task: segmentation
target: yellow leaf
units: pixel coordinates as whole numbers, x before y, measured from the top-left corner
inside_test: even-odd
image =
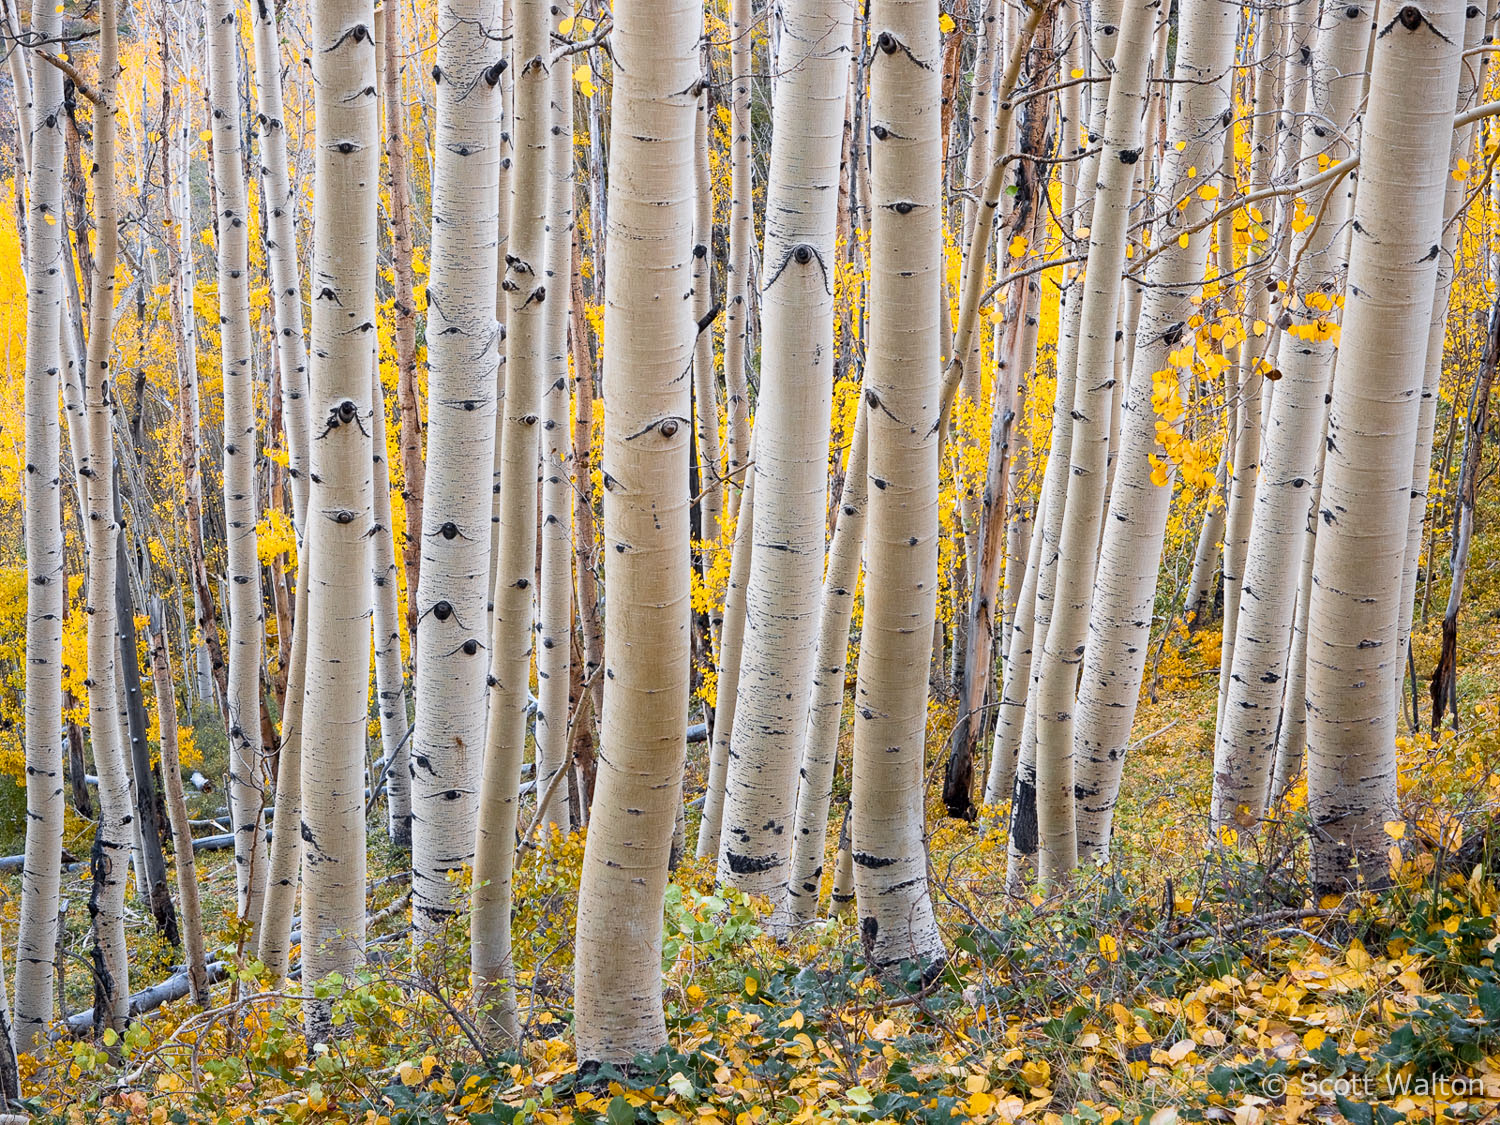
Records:
[[[1309,1051],[1315,1050],[1320,1047],[1327,1037],[1326,1033],[1323,1029],[1315,1027],[1309,1030],[1303,1037],[1302,1043],[1304,1048]]]
[[[1406,826],[1404,821],[1394,820],[1385,823],[1383,826],[1386,833],[1392,840],[1400,840],[1404,837]]]
[[[956,27],[956,23],[952,16],[944,12],[940,17],[939,22],[940,31],[945,35],[953,32]]]
[[[572,17],[563,20],[559,23],[558,30],[559,34],[566,36],[570,34],[575,24],[575,19]]]
[[[1118,961],[1118,948],[1116,940],[1113,935],[1105,934],[1098,937],[1098,946],[1102,955],[1110,962]]]
[[[744,984],[744,990],[748,996],[754,997],[757,994],[759,986],[758,981],[753,977],[746,977]]]
[[[1008,250],[1009,256],[1013,259],[1017,259],[1023,256],[1026,252],[1028,245],[1027,239],[1020,235],[1016,235],[1011,241]]]
[[[1081,68],[1073,68],[1070,72],[1070,77],[1073,79],[1079,79],[1085,77],[1085,71]]]
[[[1190,243],[1190,236],[1186,233],[1182,233],[1178,239],[1178,245],[1182,248],[1187,248]]]

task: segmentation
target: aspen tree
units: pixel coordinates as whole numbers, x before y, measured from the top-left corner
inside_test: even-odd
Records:
[[[65,595],[64,542],[61,520],[61,430],[58,413],[63,268],[71,268],[64,238],[62,188],[65,115],[62,73],[33,53],[29,180],[26,191],[26,281],[27,287],[25,393],[26,679],[24,736],[27,820],[14,986],[13,1035],[19,1052],[32,1052],[43,1044],[52,1019],[64,818],[62,744],[62,634]],[[52,0],[34,0],[30,24],[31,33],[48,40],[61,34],[61,12]]]
[[[737,701],[746,610],[745,601],[753,544],[755,474],[749,473],[740,492],[720,636],[716,669],[716,709],[710,749],[703,810],[694,852],[698,858],[716,857],[719,853],[731,738]]]
[[[425,477],[421,421],[416,368],[416,309],[411,208],[407,167],[405,128],[406,103],[401,94],[401,48],[403,44],[402,7],[394,2],[387,13],[382,44],[382,95],[386,110],[383,135],[390,203],[392,253],[394,332],[397,372],[396,394],[400,417],[400,446],[405,514],[402,551],[408,594],[407,632],[415,659]],[[410,822],[410,783],[406,783],[406,820]]]
[[[838,501],[839,511],[823,582],[807,732],[801,754],[790,867],[784,910],[787,922],[797,924],[809,922],[817,913],[826,851],[828,821],[838,740],[842,720],[850,630],[865,530],[865,516],[868,499],[868,431],[866,406],[862,396],[857,411],[844,482]]]
[[[185,962],[191,998],[201,1008],[209,1007],[211,1001],[196,866],[193,858],[194,846],[182,781],[176,696],[173,687],[171,659],[163,608],[158,601],[152,605],[151,655],[152,674],[160,733],[160,762],[173,845],[176,853],[176,881],[179,895]]]
[[[928,691],[926,667],[937,595],[939,367],[941,224],[938,9],[935,0],[871,0],[869,21],[875,47],[870,66],[870,110],[872,125],[870,330],[865,381],[871,491],[868,503],[865,602],[855,701],[851,844],[862,945],[871,966],[942,961],[945,955],[928,888],[923,830],[923,770]]]
[[[457,908],[449,874],[472,861],[485,722],[486,632],[492,503],[490,474],[474,468],[493,465],[499,333],[495,315],[500,78],[504,68],[503,45],[495,39],[500,16],[498,0],[441,0],[437,18],[437,104],[432,183],[432,239],[427,326],[429,378],[427,448],[417,642],[416,723],[411,752],[413,820],[413,916],[419,938],[428,935]]]
[[[1314,556],[1307,649],[1308,810],[1313,822],[1313,882],[1322,889],[1349,886],[1358,878],[1377,883],[1386,878],[1388,838],[1382,825],[1396,816],[1394,660],[1398,658],[1401,575],[1427,338],[1436,281],[1454,106],[1458,87],[1464,4],[1456,0],[1412,4],[1387,0],[1377,6],[1375,42],[1361,148],[1360,184],[1355,204],[1341,344],[1330,407],[1319,517],[1323,525]]]
[[[253,391],[248,253],[249,221],[239,94],[240,76],[238,14],[233,0],[206,0],[211,146],[218,213],[216,250],[225,432],[223,481],[227,546],[229,634],[228,665],[229,807],[235,846],[238,915],[252,927],[252,945],[257,944],[268,864],[263,818],[268,794],[261,745],[259,676],[264,615],[257,555],[256,432]]]
[[[390,499],[390,481],[384,393],[378,358],[371,364],[372,512],[373,523],[371,545],[373,653],[382,750],[381,769],[387,796],[389,838],[397,847],[411,846],[410,764],[408,746],[410,730],[402,658],[395,537]],[[378,24],[381,13],[377,10],[374,16]]]
[[[752,0],[730,0],[729,23],[731,57],[730,152],[731,211],[729,223],[723,348],[727,422],[726,447],[728,493],[726,499],[726,513],[737,513],[747,481],[744,474],[748,463],[750,439],[746,367],[749,342],[751,307],[749,297],[750,272],[754,238],[751,132],[751,76],[753,49]]]
[[[540,620],[537,655],[536,783],[538,795],[549,791],[553,777],[568,768],[568,732],[572,613],[572,494],[568,331],[570,315],[574,175],[573,170],[572,77],[566,58],[553,63],[549,77],[549,154],[545,261],[548,295],[543,305],[544,365],[542,384],[542,476]],[[565,789],[558,786],[552,799],[539,809],[544,832],[550,824],[565,836],[572,827]],[[571,16],[571,6],[558,5],[553,17],[563,21]]]
[[[257,140],[262,188],[266,209],[265,236],[272,292],[283,422],[287,442],[288,472],[292,482],[293,516],[299,538],[305,533],[305,517],[309,485],[306,468],[309,422],[307,411],[307,355],[303,327],[302,290],[293,217],[294,195],[291,183],[281,85],[280,35],[274,0],[255,0],[252,8],[255,61],[255,85],[260,128]]]
[[[1078,860],[1074,817],[1073,714],[1076,679],[1090,609],[1105,488],[1116,331],[1134,167],[1143,154],[1149,45],[1160,0],[1126,0],[1123,7],[1103,132],[1085,272],[1072,411],[1074,417],[1066,483],[1066,507],[1056,547],[1057,579],[1051,617],[1033,673],[1033,689],[1027,706],[1036,713],[1038,869],[1044,887],[1054,888],[1064,881]]]
[[[1105,849],[1146,658],[1159,561],[1172,490],[1152,464],[1162,456],[1153,399],[1159,377],[1175,379],[1169,357],[1182,343],[1178,326],[1203,283],[1209,236],[1206,230],[1187,234],[1213,207],[1194,182],[1199,170],[1216,166],[1230,109],[1229,70],[1233,57],[1237,12],[1212,0],[1185,0],[1181,8],[1160,190],[1168,200],[1188,199],[1186,207],[1165,209],[1151,234],[1155,256],[1147,263],[1129,390],[1122,409],[1121,444],[1099,556],[1097,580],[1076,707],[1074,746],[1080,859],[1098,856]]]
[[[604,443],[604,545],[610,594],[605,604],[604,705],[596,791],[580,880],[574,980],[578,1058],[585,1063],[623,1063],[667,1044],[660,967],[664,889],[682,775],[690,666],[690,537],[687,472],[692,434],[689,371],[694,330],[690,302],[693,207],[693,161],[699,9],[687,0],[616,0],[611,41],[616,64],[612,93],[605,320],[604,393],[608,403]]]
[[[315,165],[310,394],[313,423],[308,533],[310,560],[302,766],[304,867],[303,924],[303,981],[314,989],[337,973],[347,984],[364,959],[366,872],[364,774],[371,642],[372,422],[372,367],[375,345],[375,287],[379,146],[373,6],[370,0],[322,0],[312,12],[313,71],[318,129]],[[334,1036],[329,1000],[315,993],[303,1006],[309,1044]]]
[[[1456,170],[1446,182],[1445,217],[1434,300],[1430,322],[1413,470],[1398,624],[1399,647],[1394,688],[1399,698],[1406,671],[1406,651],[1409,643],[1423,528],[1427,510],[1434,430],[1444,358],[1450,295],[1453,282],[1456,250],[1463,224],[1460,215],[1470,188],[1469,178],[1457,169],[1470,152],[1475,125],[1471,123],[1454,128],[1448,165]],[[1462,63],[1456,111],[1460,113],[1471,106],[1483,87],[1483,72],[1489,54],[1467,55],[1478,47],[1484,30],[1484,12],[1473,3],[1465,9],[1464,42],[1466,57]]]
[[[97,960],[95,1007],[103,1027],[122,1031],[128,1018],[130,966],[125,934],[125,891],[134,815],[118,708],[116,579],[118,559],[111,420],[115,391],[111,368],[118,236],[116,169],[116,98],[119,70],[115,0],[101,0],[99,72],[93,153],[93,209],[96,225],[85,376],[86,442],[82,472],[88,481],[87,544],[88,655],[90,735],[99,782],[99,815],[91,859],[92,885],[90,900]]]
[[[723,472],[719,410],[712,324],[718,310],[713,306],[712,281],[713,207],[709,147],[711,101],[705,42],[705,72],[700,83],[695,135],[695,163],[694,277],[693,292],[697,331],[693,361],[695,438],[698,481],[699,538],[708,546],[720,539],[723,510]],[[713,551],[706,547],[701,553],[700,566],[706,578],[713,561]],[[711,634],[717,644],[718,621],[711,617]]]
[[[521,2],[514,7],[513,46],[516,61],[512,139],[516,155],[510,202],[504,288],[507,297],[505,394],[501,403],[503,504],[501,514],[492,603],[494,607],[488,683],[488,715],[474,865],[471,929],[471,970],[484,1002],[493,1006],[487,1017],[509,1040],[518,1038],[510,950],[511,883],[522,758],[525,748],[533,633],[532,605],[537,565],[537,477],[542,384],[547,371],[547,303],[566,303],[565,291],[547,285],[550,61],[548,10],[539,3]]]
[[[796,796],[796,770],[807,727],[808,690],[816,656],[816,629],[826,523],[828,442],[833,376],[833,278],[837,229],[837,190],[853,3],[849,0],[798,0],[783,7],[781,63],[773,109],[771,165],[766,197],[761,367],[753,470],[759,499],[746,596],[746,614],[719,848],[718,879],[723,884],[779,898],[786,883]]]
[[[1227,695],[1216,743],[1213,818],[1215,827],[1254,828],[1265,811],[1274,758],[1304,536],[1304,519],[1317,466],[1326,403],[1337,347],[1334,331],[1338,312],[1337,242],[1347,219],[1335,186],[1329,208],[1316,223],[1308,215],[1306,231],[1293,233],[1292,257],[1299,262],[1295,293],[1289,294],[1280,323],[1287,324],[1277,354],[1278,380],[1262,437],[1260,479],[1256,487]],[[1326,5],[1312,61],[1313,112],[1304,117],[1303,147],[1333,163],[1353,155],[1354,121],[1362,96],[1363,66],[1370,40],[1368,3]]]

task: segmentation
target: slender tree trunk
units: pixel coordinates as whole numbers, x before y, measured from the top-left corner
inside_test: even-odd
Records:
[[[719,855],[721,841],[726,782],[736,708],[746,612],[746,596],[753,545],[755,475],[751,472],[746,480],[738,506],[717,661],[715,719],[709,756],[703,811],[696,843],[696,856],[701,859]]]
[[[162,608],[159,603],[152,607],[152,671],[160,734],[161,771],[164,781],[166,804],[175,855],[176,880],[180,902],[180,918],[190,995],[199,1008],[208,1008],[211,1002],[194,848],[181,775],[177,708],[169,646]]]
[[[405,131],[406,102],[401,95],[401,62],[404,43],[400,7],[394,4],[388,11],[381,48],[384,60],[382,79],[386,110],[384,140],[389,192],[394,286],[394,335],[397,369],[396,391],[400,425],[399,438],[405,517],[402,551],[408,598],[406,630],[416,657],[418,590],[422,552],[422,535],[425,482],[421,413],[416,368],[416,308],[411,208],[407,166]]]
[[[573,242],[572,297],[570,304],[570,328],[575,386],[573,452],[575,481],[574,543],[578,609],[582,638],[582,673],[594,701],[594,714],[597,718],[602,697],[602,683],[598,674],[603,658],[603,638],[599,615],[596,576],[596,527],[592,497],[592,453],[595,368],[593,344],[587,322],[579,261],[578,231],[575,226]],[[597,218],[591,211],[590,220]]]
[[[925,669],[930,646],[925,624],[935,617],[938,571],[939,286],[935,275],[941,268],[941,186],[937,4],[934,0],[871,0],[870,21],[877,34],[870,69],[871,116],[879,142],[872,153],[872,210],[869,356],[865,374],[870,482],[864,615],[855,702],[851,849],[862,945],[872,966],[885,967],[910,959],[922,963],[940,962],[946,957],[929,896],[923,835],[923,777],[928,691]]]
[[[1455,172],[1446,182],[1443,232],[1435,293],[1430,322],[1413,469],[1398,623],[1399,647],[1394,690],[1399,700],[1407,671],[1406,655],[1415,605],[1416,584],[1429,491],[1435,423],[1442,376],[1450,298],[1456,265],[1455,254],[1464,223],[1461,212],[1470,188],[1468,176]],[[1461,65],[1456,110],[1460,113],[1472,105],[1483,88],[1483,70],[1490,55],[1468,56]],[[1465,9],[1464,42],[1465,52],[1477,49],[1486,30],[1483,10],[1472,4]],[[1455,168],[1471,153],[1474,124],[1454,128],[1448,166]]]
[[[54,67],[33,54],[34,77],[29,117],[31,160],[26,209],[27,297],[25,413],[25,516],[27,599],[25,724],[24,737],[27,812],[21,907],[16,957],[13,1035],[19,1052],[31,1052],[43,1045],[52,1019],[64,818],[62,747],[62,631],[65,599],[64,542],[61,520],[61,429],[58,416],[62,290],[62,270],[68,262],[62,222],[62,165],[64,157],[63,77]],[[61,14],[50,0],[34,0],[30,24],[31,34],[51,40],[61,32]]]
[[[372,435],[373,465],[372,488],[374,531],[371,546],[371,567],[373,582],[373,648],[382,750],[382,770],[386,790],[389,838],[399,848],[411,847],[411,776],[409,746],[410,731],[402,655],[395,535],[390,499],[390,484],[384,391],[378,358],[372,365]]]
[[[371,401],[375,330],[375,286],[379,144],[373,6],[369,0],[324,0],[313,8],[312,48],[319,141],[316,152],[310,398],[314,437],[311,464],[306,679],[303,725],[301,836],[304,844],[303,981],[312,988],[335,973],[350,983],[364,956],[366,868],[364,774],[369,689],[372,507],[372,410],[384,407]],[[331,998],[307,1000],[303,1012],[309,1045],[332,1037]]]
[[[307,405],[307,356],[303,325],[302,290],[294,216],[295,196],[291,183],[281,85],[280,34],[274,0],[255,0],[252,8],[255,58],[255,83],[260,126],[258,140],[260,175],[266,213],[266,250],[271,282],[283,419],[288,455],[287,471],[292,483],[293,518],[299,538],[304,535],[309,484],[306,466],[309,432]]]
[[[547,300],[543,304],[544,365],[542,385],[542,482],[540,608],[537,659],[536,779],[538,795],[548,792],[553,776],[569,768],[568,721],[569,716],[572,612],[572,481],[568,334],[570,314],[574,176],[571,71],[565,58],[553,64],[549,78],[549,152],[546,239]],[[555,826],[564,837],[572,828],[566,790],[560,787],[539,811],[542,826]],[[570,17],[570,8],[555,13],[560,20]]]
[[[1308,810],[1313,822],[1313,880],[1320,889],[1383,882],[1388,876],[1386,823],[1396,815],[1395,692],[1399,593],[1423,367],[1436,277],[1453,107],[1457,91],[1463,5],[1455,0],[1400,6],[1388,0],[1377,8],[1377,33],[1365,120],[1341,346],[1331,405],[1319,519],[1334,533],[1319,535],[1314,563],[1308,639]]]
[[[538,460],[543,383],[548,371],[547,304],[558,301],[566,315],[566,289],[550,293],[546,278],[550,118],[548,106],[551,67],[547,10],[537,3],[516,5],[512,39],[516,62],[512,140],[515,151],[504,289],[508,298],[501,476],[504,490],[492,602],[494,609],[488,684],[488,715],[474,867],[470,966],[492,1027],[510,1041],[518,1038],[510,938],[511,886],[522,758],[525,750],[533,633],[533,596],[537,570]]]
[[[751,129],[751,74],[753,49],[752,0],[730,0],[731,95],[730,104],[731,151],[730,156],[731,196],[723,346],[727,403],[727,479],[730,486],[725,507],[730,514],[737,513],[747,481],[744,472],[748,463],[750,439],[747,373],[750,307],[749,294],[751,259],[754,241]],[[728,721],[720,714],[716,714],[716,725]]]
[[[229,807],[235,841],[237,913],[251,928],[251,948],[256,947],[268,864],[263,818],[268,794],[261,743],[259,677],[264,614],[257,554],[255,466],[258,443],[254,407],[248,257],[248,208],[243,161],[245,153],[240,114],[239,16],[231,0],[207,0],[208,48],[211,143],[217,199],[217,257],[225,436],[223,478],[227,549],[229,636],[227,699],[229,752]]]
[[[669,855],[681,785],[690,670],[690,582],[689,499],[685,493],[691,434],[690,388],[682,376],[690,367],[693,338],[691,303],[680,299],[690,270],[693,214],[692,165],[699,19],[697,7],[686,0],[616,0],[612,48],[617,65],[612,89],[608,240],[604,388],[611,406],[604,424],[604,531],[610,595],[606,602],[604,711],[598,779],[580,882],[574,980],[578,1055],[584,1064],[625,1062],[667,1044],[661,992],[661,921]]]
[[[1045,888],[1055,888],[1066,881],[1078,858],[1075,820],[1073,750],[1075,689],[1091,605],[1105,490],[1118,308],[1134,169],[1144,147],[1145,83],[1155,1],[1126,0],[1122,14],[1103,134],[1084,283],[1064,517],[1056,550],[1057,584],[1050,623],[1032,671],[1033,687],[1028,706],[1036,712],[1037,739],[1038,872]]]
[[[779,899],[786,892],[798,759],[806,737],[809,687],[813,673],[827,503],[828,424],[833,384],[833,308],[838,175],[852,0],[800,0],[785,6],[780,73],[774,105],[770,178],[767,189],[764,285],[760,297],[763,325],[755,468],[760,517],[754,522],[745,625],[719,851],[719,882]]]
[[[843,711],[850,630],[864,539],[868,486],[868,431],[866,406],[862,397],[857,412],[844,483],[839,499],[839,513],[823,582],[809,719],[801,756],[790,868],[784,911],[789,924],[809,922],[817,913],[826,849],[829,808]]]
[[[723,461],[720,443],[720,423],[712,323],[719,313],[713,302],[712,285],[713,208],[709,153],[711,83],[706,72],[700,85],[695,138],[695,201],[693,282],[694,314],[698,323],[693,362],[695,438],[699,479],[697,504],[700,514],[700,539],[707,545],[700,553],[700,567],[706,575],[715,554],[711,546],[720,539],[723,507]],[[718,622],[713,614],[711,633],[717,639]]]
[[[437,120],[433,172],[432,263],[428,291],[429,410],[416,675],[416,725],[411,754],[413,781],[413,910],[418,939],[429,937],[459,907],[448,874],[473,861],[477,804],[485,726],[485,686],[492,480],[487,468],[493,464],[499,340],[495,315],[500,82],[504,48],[494,37],[500,16],[498,0],[443,0],[438,9]]]
[[[1456,500],[1452,534],[1450,591],[1442,623],[1440,656],[1430,682],[1432,705],[1431,727],[1434,733],[1440,728],[1445,710],[1452,709],[1455,730],[1458,722],[1457,661],[1458,619],[1473,537],[1484,442],[1488,430],[1490,394],[1497,366],[1500,362],[1500,301],[1491,311],[1486,343],[1469,408]],[[1404,601],[1400,609],[1403,615],[1408,612]]]
[[[98,105],[94,128],[95,285],[89,312],[89,336],[85,367],[86,458],[83,471],[89,482],[87,540],[89,562],[87,583],[90,732],[99,784],[100,811],[91,860],[93,880],[89,908],[94,930],[95,1025],[122,1031],[128,1015],[129,963],[124,921],[127,862],[132,845],[132,810],[117,699],[116,579],[118,526],[114,502],[113,448],[110,423],[115,390],[110,371],[118,236],[115,172],[115,96],[119,73],[115,0],[101,0]]]

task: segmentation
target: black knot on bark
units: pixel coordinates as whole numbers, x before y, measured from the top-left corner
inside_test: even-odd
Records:
[[[336,522],[342,525],[346,525],[354,521],[355,513],[347,510],[341,510],[335,514],[334,518]]]
[[[502,58],[493,63],[484,73],[484,79],[487,84],[492,87],[497,85],[501,76],[508,65],[508,60]]]
[[[1355,19],[1360,17],[1361,13],[1360,8],[1356,5],[1352,4],[1346,7],[1345,12],[1346,17],[1350,19]]]
[[[435,82],[440,82],[441,80],[442,74],[440,66],[435,64],[432,69],[432,76]]]
[[[877,38],[875,45],[878,50],[887,55],[893,54],[898,49],[899,43],[895,36],[890,31],[882,31]]]
[[[352,422],[355,418],[357,414],[357,406],[352,400],[346,399],[338,404],[336,411],[340,421],[345,424]]]
[[[672,418],[666,418],[658,425],[658,430],[661,435],[666,438],[670,438],[674,436],[679,428],[677,419]]]
[[[872,127],[872,132],[876,139],[881,140],[887,139],[889,132],[885,126],[877,124]]]
[[[450,603],[445,600],[436,603],[433,608],[433,615],[440,621],[446,621],[452,614],[452,607]]]
[[[463,643],[462,650],[466,655],[473,656],[478,652],[479,644],[476,639],[470,638]]]
[[[1481,9],[1475,5],[1471,5],[1466,8],[1465,14],[1466,18],[1471,19],[1481,15]]]
[[[335,146],[338,152],[346,155],[355,152],[355,145],[351,142],[345,141],[339,143]]]
[[[812,246],[804,243],[796,246],[792,253],[793,260],[800,265],[807,265],[814,259],[816,252]]]
[[[1397,17],[1403,28],[1414,32],[1424,21],[1420,8],[1414,5],[1407,5],[1400,10]]]
[[[450,541],[457,537],[458,533],[458,528],[454,522],[449,521],[440,526],[439,533],[444,539]]]
[[[909,201],[900,201],[893,204],[893,208],[898,214],[903,215],[909,214],[914,208],[915,204]]]

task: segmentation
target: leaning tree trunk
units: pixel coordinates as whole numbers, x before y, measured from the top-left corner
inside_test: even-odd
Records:
[[[868,486],[868,423],[864,398],[859,403],[827,569],[823,582],[807,733],[801,755],[790,867],[784,909],[788,924],[805,924],[816,915],[821,889],[835,762],[843,712],[850,629],[864,539]]]
[[[1147,67],[1155,1],[1127,0],[1123,8],[1103,133],[1084,284],[1072,412],[1074,417],[1064,513],[1054,563],[1058,573],[1049,626],[1033,666],[1033,684],[1028,706],[1036,712],[1036,796],[1038,831],[1038,873],[1044,887],[1053,890],[1068,878],[1078,859],[1075,820],[1073,750],[1075,690],[1091,604],[1105,492],[1118,313],[1134,168],[1143,152]]]
[[[1400,4],[1386,0],[1377,7],[1377,32],[1365,118],[1341,345],[1330,410],[1320,516],[1325,533],[1319,535],[1314,560],[1307,652],[1308,746],[1308,810],[1313,822],[1313,880],[1318,887],[1332,889],[1387,879],[1389,839],[1382,826],[1397,815],[1394,668],[1398,650],[1398,605],[1421,383],[1436,274],[1461,43],[1464,5],[1457,0]]]
[[[307,356],[303,325],[302,290],[294,216],[295,196],[291,183],[281,85],[280,34],[274,0],[254,0],[253,15],[256,90],[259,119],[258,153],[266,217],[264,225],[272,294],[283,422],[287,445],[287,469],[292,481],[293,516],[298,537],[304,536],[309,485],[306,464],[309,435],[307,404]]]
[[[755,475],[751,472],[745,482],[735,515],[735,528],[717,657],[715,712],[705,786],[704,803],[695,850],[698,859],[716,857],[719,852],[731,740],[737,701],[746,611],[745,601],[753,544]]]
[[[498,0],[442,0],[438,8],[437,105],[433,171],[433,220],[427,327],[429,375],[428,427],[416,665],[416,727],[412,744],[413,914],[418,938],[428,937],[460,907],[449,874],[473,861],[481,755],[485,733],[485,684],[492,487],[499,341],[495,313],[500,81],[504,48],[494,40],[500,16]]]
[[[229,611],[228,676],[229,805],[235,855],[238,916],[251,927],[251,947],[257,946],[268,860],[264,828],[267,788],[261,742],[259,677],[264,614],[257,555],[256,428],[253,381],[248,252],[249,223],[240,104],[239,17],[233,0],[207,0],[209,85],[211,142],[218,214],[216,247],[225,441],[223,474]]]
[[[64,818],[62,744],[62,631],[65,598],[64,543],[61,521],[61,428],[58,416],[62,273],[69,263],[61,224],[65,110],[62,73],[33,54],[31,165],[27,188],[25,418],[26,662],[24,735],[27,821],[14,987],[14,1036],[17,1050],[31,1053],[44,1043],[52,1019]],[[34,0],[30,26],[33,35],[52,40],[61,33],[61,12],[52,0]]]
[[[581,874],[574,978],[578,1057],[584,1064],[623,1063],[667,1044],[660,965],[664,892],[683,766],[690,669],[690,518],[686,486],[692,434],[689,371],[694,333],[690,302],[682,299],[692,246],[695,84],[699,76],[697,6],[687,0],[616,0],[608,216],[604,389],[607,402],[604,450],[604,535],[610,593],[605,605],[604,706],[597,786]]]
[[[481,1002],[490,1006],[486,1020],[509,1041],[518,1039],[510,939],[511,890],[520,772],[526,741],[533,630],[532,598],[537,566],[537,475],[542,385],[546,370],[546,311],[549,303],[558,302],[566,312],[566,288],[547,285],[547,212],[549,165],[549,40],[547,11],[537,4],[516,5],[512,39],[516,62],[512,141],[515,153],[504,286],[507,297],[505,394],[501,403],[501,475],[504,491],[494,576],[493,615],[488,683],[488,716],[474,868],[471,928],[471,969]]]
[[[862,943],[869,964],[883,968],[907,960],[939,963],[945,955],[928,888],[924,842],[923,781],[928,692],[929,623],[935,618],[938,576],[939,318],[942,208],[938,19],[936,0],[871,0],[870,26],[877,30],[870,70],[870,112],[876,137],[871,168],[870,330],[865,382],[871,490],[868,509],[865,600],[855,700],[851,850]]]
[[[209,1008],[211,1001],[194,848],[181,774],[177,704],[173,685],[171,660],[163,608],[159,602],[152,605],[151,657],[153,681],[160,734],[161,773],[163,777],[167,811],[176,857],[175,870],[180,902],[180,919],[190,997],[201,1008]]]
[[[96,230],[94,262],[95,278],[89,313],[89,333],[85,367],[85,414],[87,438],[82,472],[89,482],[87,532],[88,561],[87,594],[90,733],[99,785],[100,812],[91,859],[92,886],[89,907],[94,929],[95,1025],[122,1032],[128,1019],[129,966],[124,917],[127,869],[132,845],[133,813],[118,705],[115,581],[118,562],[111,423],[115,387],[110,373],[118,235],[115,172],[115,96],[119,71],[114,0],[102,0],[97,113],[94,126],[93,181]]]
[[[1455,729],[1458,721],[1457,690],[1457,638],[1458,620],[1473,537],[1484,442],[1489,423],[1489,402],[1497,365],[1500,361],[1500,301],[1492,310],[1485,348],[1470,403],[1456,497],[1452,538],[1450,591],[1442,622],[1440,656],[1430,682],[1432,706],[1431,726],[1434,733],[1441,727],[1445,710],[1452,708]],[[1405,602],[1400,611],[1406,613]]]
[[[787,883],[799,759],[807,728],[808,689],[813,673],[826,525],[828,444],[833,374],[833,300],[838,186],[852,0],[797,0],[784,6],[780,66],[774,102],[771,163],[766,200],[761,367],[754,464],[759,516],[754,522],[745,625],[718,859],[719,882],[779,899]]]
[[[366,857],[364,780],[371,632],[370,540],[372,532],[372,408],[371,366],[375,347],[375,287],[379,144],[372,0],[322,0],[313,10],[312,32],[315,102],[319,131],[315,168],[310,407],[315,420],[311,467],[306,677],[303,725],[301,836],[304,842],[303,982],[314,987],[336,973],[349,983],[364,959]],[[334,1036],[329,998],[307,1000],[303,1013],[309,1045]]]
[[[1333,185],[1329,211],[1293,239],[1292,254],[1302,270],[1277,326],[1287,325],[1278,353],[1278,379],[1262,438],[1260,476],[1253,498],[1253,517],[1245,561],[1227,696],[1217,733],[1212,818],[1213,828],[1253,829],[1266,811],[1291,635],[1308,500],[1316,473],[1325,407],[1337,349],[1335,333],[1339,279],[1335,267],[1336,244],[1347,218],[1340,203],[1344,195]],[[1351,3],[1325,12],[1313,59],[1314,113],[1305,116],[1303,147],[1333,163],[1351,155],[1370,35],[1368,4]]]

